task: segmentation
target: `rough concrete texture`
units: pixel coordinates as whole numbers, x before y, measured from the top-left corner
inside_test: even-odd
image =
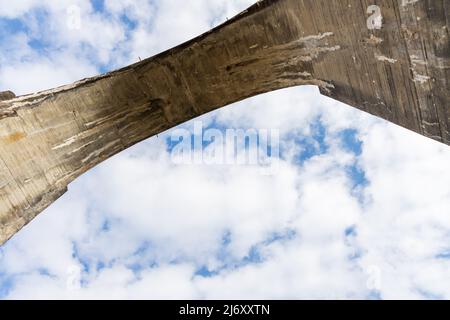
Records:
[[[448,35],[450,0],[263,0],[212,31],[170,50],[120,70],[62,87],[16,98],[11,92],[0,93],[0,245],[7,240],[65,192],[70,182],[102,161],[138,142],[200,115],[248,97],[282,88],[306,84],[318,86],[323,94],[446,144],[450,144],[449,72],[450,52]]]

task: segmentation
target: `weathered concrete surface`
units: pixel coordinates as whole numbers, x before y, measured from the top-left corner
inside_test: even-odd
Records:
[[[259,2],[240,15],[208,33],[178,47],[118,71],[41,93],[18,97],[8,93],[0,94],[0,244],[7,240],[66,191],[67,185],[77,177],[104,160],[138,142],[197,116],[251,96],[286,87],[308,84],[319,86],[321,93],[446,144],[450,144],[449,74],[450,54],[448,34],[450,0],[267,0]]]

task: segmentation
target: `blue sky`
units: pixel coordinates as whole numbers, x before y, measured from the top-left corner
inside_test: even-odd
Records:
[[[171,158],[171,131],[143,142],[105,162],[70,185],[69,192],[0,249],[0,298],[55,298],[160,299],[221,298],[309,299],[314,298],[409,299],[450,298],[450,287],[446,285],[450,272],[450,187],[450,152],[447,147],[320,95],[316,87],[303,87],[278,91],[246,100],[200,118],[204,129],[271,129],[280,131],[280,157],[273,175],[263,175],[257,166],[174,164]],[[15,4],[0,0],[0,66],[0,90],[11,90],[23,94],[57,86],[133,63],[183,42],[226,20],[254,2],[250,0],[146,1],[44,1],[24,0]],[[194,123],[190,122],[179,127],[193,132]]]

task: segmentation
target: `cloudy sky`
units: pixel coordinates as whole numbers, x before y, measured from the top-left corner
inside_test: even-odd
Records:
[[[273,160],[277,168],[269,175],[253,165],[218,165],[179,163],[173,161],[170,144],[171,131],[148,140],[107,161],[73,183],[66,194],[0,249],[0,299],[31,298],[186,299],[249,298],[280,299],[331,298],[390,299],[397,298],[450,299],[450,148],[321,96],[315,87],[302,87],[270,93],[238,103],[198,119],[205,128],[234,129],[268,129],[280,132],[280,158]],[[121,67],[165,50],[208,30],[252,4],[255,0],[76,0],[66,1],[22,0],[14,1],[0,0],[0,91],[9,90],[23,94],[64,84]],[[183,128],[193,131],[194,123],[186,123]]]

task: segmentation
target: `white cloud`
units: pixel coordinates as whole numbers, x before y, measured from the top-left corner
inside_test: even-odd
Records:
[[[97,73],[95,66],[78,58],[68,54],[69,55],[59,55],[50,60],[46,58],[38,59],[28,62],[23,62],[13,65],[8,65],[0,69],[0,87],[11,90],[17,94],[17,95],[45,90],[73,82],[74,78],[82,79],[83,78],[96,75]],[[24,81],[24,79],[39,79],[39,82],[34,82]]]

